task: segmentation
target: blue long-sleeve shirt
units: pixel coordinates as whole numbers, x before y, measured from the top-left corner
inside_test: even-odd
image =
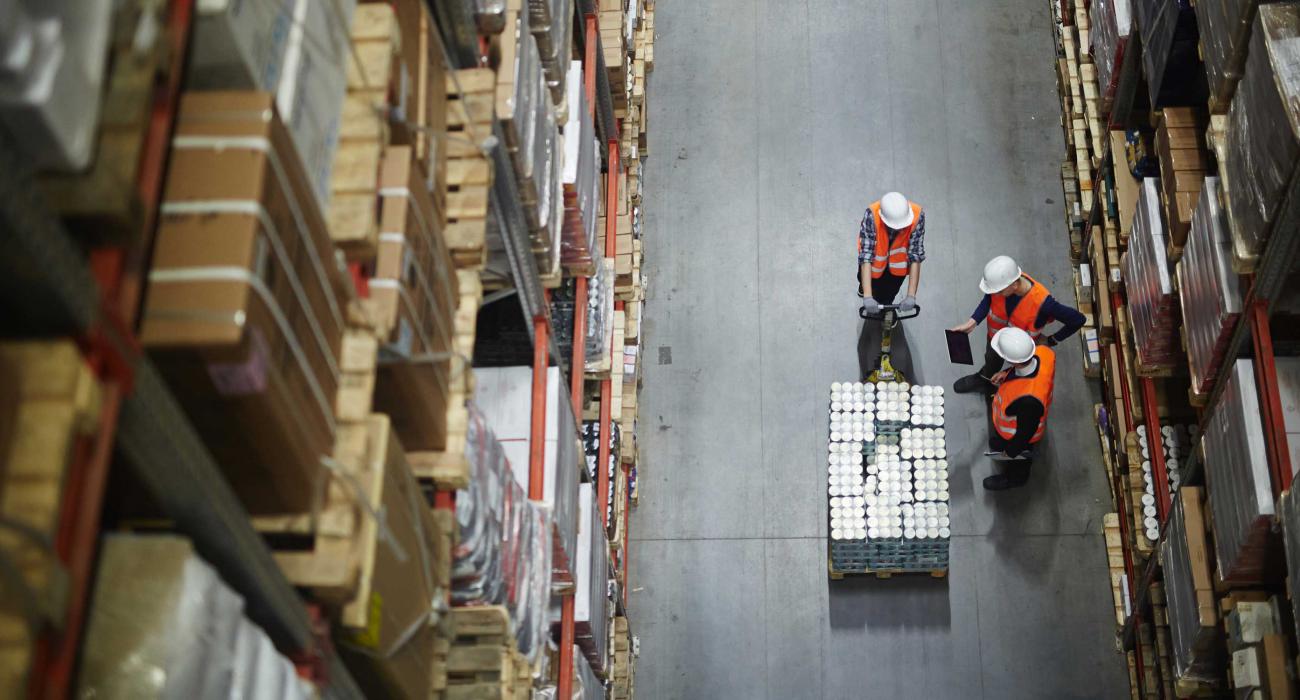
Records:
[[[1086,321],[1085,316],[1076,309],[1057,301],[1053,296],[1049,295],[1044,301],[1034,322],[1034,329],[1040,329],[1054,320],[1063,325],[1052,337],[1058,344],[1078,331]],[[991,295],[985,294],[971,317],[976,324],[982,323],[989,313],[991,305]],[[1012,295],[1005,299],[1008,319],[1023,297]]]

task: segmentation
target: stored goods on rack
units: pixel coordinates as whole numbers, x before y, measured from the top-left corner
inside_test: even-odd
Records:
[[[341,382],[341,348],[351,287],[335,260],[323,218],[269,94],[252,92],[188,93],[182,97],[152,261],[141,339],[246,506],[254,513],[309,512],[323,477],[320,456],[331,454],[336,423],[334,402]]]
[[[1259,6],[1244,72],[1228,112],[1228,122],[1225,132],[1225,158],[1220,171],[1233,243],[1234,269],[1242,274],[1253,271],[1279,213],[1286,202],[1296,166],[1300,159],[1300,58],[1300,5],[1284,4]]]
[[[502,700],[527,700],[532,683],[532,665],[516,648],[516,637],[511,633],[512,623],[508,610],[500,605],[452,609],[451,626],[455,631],[455,637],[449,645],[444,663],[446,668],[447,684],[442,694],[434,696],[451,700],[478,700],[482,698],[498,698]]]
[[[1167,242],[1160,209],[1159,179],[1145,178],[1141,184],[1126,259],[1124,276],[1138,362],[1137,371],[1153,373],[1168,370],[1174,366],[1178,351],[1177,297],[1174,291],[1166,252]]]
[[[569,69],[567,101],[569,105],[568,117],[563,128],[563,167],[564,217],[562,247],[562,261],[568,269],[576,274],[590,275],[597,271],[596,229],[601,183],[601,162],[592,114],[586,98],[582,78],[582,63],[574,60]]]
[[[536,661],[543,648],[543,638],[549,628],[549,603],[551,587],[553,527],[551,512],[547,507],[528,500],[526,492],[515,479],[510,462],[481,412],[471,403],[468,413],[468,440],[466,452],[471,474],[467,489],[456,498],[456,515],[460,536],[454,551],[452,601],[455,606],[502,605],[508,611],[512,635],[519,650],[531,663]]]
[[[28,669],[37,635],[45,625],[60,627],[63,622],[67,584],[66,575],[52,547],[59,533],[65,478],[78,439],[93,434],[99,423],[102,398],[100,385],[72,341],[9,341],[0,343],[0,517],[15,526],[0,528],[0,557],[10,564],[15,580],[5,585],[6,595],[0,606],[0,696],[21,697],[26,693]]]
[[[610,595],[610,552],[599,509],[595,503],[595,489],[592,483],[583,483],[578,486],[579,524],[577,557],[575,567],[575,602],[574,606],[575,640],[594,671],[603,674],[608,671],[609,631],[613,614],[613,602]]]
[[[1257,584],[1265,581],[1268,574],[1268,551],[1272,541],[1271,524],[1275,510],[1253,361],[1239,358],[1230,368],[1226,387],[1217,405],[1211,408],[1202,439],[1207,487],[1214,525],[1213,529],[1218,577],[1229,584]]]
[[[572,0],[527,0],[531,31],[538,47],[546,85],[556,105],[564,105],[569,88],[569,58],[571,54],[574,5]],[[577,104],[570,99],[567,104],[569,110],[577,109]],[[582,82],[580,72],[577,81]]]
[[[612,672],[610,676],[612,683],[610,694],[611,700],[631,700],[635,672],[636,658],[635,640],[631,633],[628,619],[621,615],[614,618],[613,633],[613,642],[614,658]]]
[[[1221,114],[1227,111],[1243,69],[1255,12],[1260,0],[1212,0],[1208,2],[1194,2],[1202,58],[1204,62],[1209,91],[1209,108],[1212,113]]]
[[[264,631],[244,617],[244,600],[223,582],[214,569],[198,557],[188,539],[174,536],[112,534],[105,538],[80,666],[79,691],[89,696],[130,698],[269,697],[305,700],[319,696],[311,683],[299,677],[292,662],[279,653]]]
[[[1141,35],[1141,50],[1142,66],[1148,89],[1149,102],[1153,108],[1161,108],[1170,104],[1187,104],[1193,101],[1204,101],[1204,89],[1198,85],[1201,72],[1197,50],[1195,23],[1190,4],[1160,0],[1133,0],[1137,26]]]
[[[1220,676],[1223,660],[1221,636],[1218,625],[1218,612],[1209,557],[1205,518],[1202,505],[1203,488],[1186,487],[1179,490],[1167,522],[1167,533],[1160,545],[1160,559],[1168,605],[1167,609],[1172,636],[1174,661],[1173,668],[1178,682],[1211,682]]]
[[[384,154],[380,179],[382,227],[373,278],[369,284],[379,317],[381,343],[375,393],[375,408],[390,415],[403,443],[410,451],[439,451],[449,449],[447,420],[454,378],[464,372],[469,358],[455,355],[456,308],[460,300],[457,275],[430,200],[424,187],[425,177],[409,146],[394,146]]]
[[[1204,181],[1206,170],[1211,167],[1212,160],[1205,146],[1205,133],[1207,121],[1204,115],[1193,109],[1168,107],[1161,111],[1155,137],[1155,145],[1160,166],[1162,199],[1171,259],[1177,260],[1186,242],[1197,200]]]
[[[1135,432],[1129,434],[1129,463],[1140,465],[1144,488],[1139,501],[1135,502],[1133,507],[1141,513],[1140,519],[1144,527],[1139,529],[1152,543],[1160,539],[1160,528],[1157,516],[1155,483],[1152,465],[1156,450],[1160,453],[1165,466],[1167,487],[1171,496],[1175,497],[1182,482],[1182,464],[1192,456],[1192,448],[1200,435],[1197,425],[1172,425],[1166,424],[1161,426],[1161,433],[1154,438],[1148,433],[1146,425],[1137,425]]]
[[[1237,696],[1287,698],[1296,696],[1295,682],[1289,668],[1294,664],[1284,632],[1277,598],[1264,591],[1234,591],[1222,601],[1226,614],[1225,624],[1228,634],[1228,648],[1231,654],[1229,669],[1232,685]]]
[[[1093,0],[1090,10],[1092,27],[1091,38],[1091,51],[1096,67],[1102,113],[1109,113],[1113,101],[1133,25],[1131,0]]]
[[[1219,180],[1215,177],[1207,177],[1199,196],[1187,245],[1177,266],[1177,273],[1182,309],[1184,335],[1191,373],[1192,391],[1202,396],[1208,393],[1219,373],[1230,337],[1243,308],[1240,280],[1231,268],[1231,241],[1226,219],[1219,202]]]
[[[1290,600],[1297,600],[1297,588],[1300,588],[1300,489],[1293,488],[1284,493],[1279,502],[1279,518],[1285,547],[1286,573],[1286,587]],[[1300,639],[1300,617],[1293,617],[1297,639]]]

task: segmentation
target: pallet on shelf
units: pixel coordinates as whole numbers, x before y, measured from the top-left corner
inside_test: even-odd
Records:
[[[445,659],[446,686],[438,697],[444,700],[527,700],[531,693],[532,668],[515,647],[508,611],[502,606],[452,608],[449,615],[454,636],[447,647]]]
[[[0,697],[25,697],[28,669],[33,659],[35,640],[28,637],[28,620],[33,617],[57,627],[63,623],[67,583],[65,570],[40,541],[53,542],[58,538],[66,474],[79,441],[93,435],[98,428],[104,391],[73,341],[0,341],[0,516],[33,535],[25,538],[16,527],[0,528],[0,553],[11,565],[22,586],[35,597],[29,604],[16,588],[7,586],[7,600],[0,602]]]
[[[464,269],[483,270],[487,261],[486,240],[489,197],[494,175],[491,162],[483,152],[482,145],[492,134],[492,124],[495,118],[495,98],[496,74],[488,67],[450,71],[446,77],[447,135],[445,151],[447,155],[445,200],[447,225],[444,231],[447,244],[458,267]]]
[[[634,691],[634,681],[636,661],[636,655],[633,645],[629,622],[626,617],[620,615],[615,617],[612,632],[613,642],[610,646],[613,650],[613,664],[610,678],[612,682],[611,695],[612,700],[632,700]]]
[[[366,261],[374,258],[379,238],[378,197],[381,159],[388,139],[387,116],[388,87],[393,80],[397,64],[399,33],[395,11],[390,5],[375,3],[358,5],[351,30],[353,59],[346,63],[347,85],[330,183],[331,195],[326,215],[329,233],[336,247],[343,251],[349,260]]]

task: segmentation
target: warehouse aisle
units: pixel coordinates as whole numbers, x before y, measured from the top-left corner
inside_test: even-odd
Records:
[[[647,698],[1112,698],[1125,696],[1124,661],[1113,649],[1114,622],[1101,529],[1107,498],[1092,421],[1093,390],[1081,378],[1078,341],[1064,345],[1045,453],[1025,490],[989,495],[978,484],[992,467],[982,454],[986,418],[979,400],[961,396],[948,404],[954,528],[951,574],[946,581],[912,578],[827,582],[825,545],[825,395],[830,382],[856,377],[855,235],[865,205],[892,188],[925,205],[929,233],[919,301],[925,310],[908,331],[921,381],[948,385],[963,372],[947,363],[942,329],[964,320],[978,301],[977,280],[986,259],[1005,252],[1072,303],[1058,166],[1064,152],[1058,124],[1048,3],[1041,0],[806,0],[712,0],[703,3],[665,2],[658,7],[658,59],[652,84],[654,136],[647,165],[647,262],[650,284],[644,331],[645,375],[641,416],[641,500],[632,537],[633,630],[642,640],[637,692]]]

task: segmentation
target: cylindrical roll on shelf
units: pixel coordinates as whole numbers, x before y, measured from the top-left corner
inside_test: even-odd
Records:
[[[1207,176],[1199,198],[1188,241],[1177,267],[1192,386],[1197,393],[1207,393],[1221,365],[1224,353],[1237,319],[1242,311],[1240,280],[1231,268],[1231,241],[1224,213],[1219,204],[1219,178]]]
[[[1262,582],[1274,510],[1274,503],[1253,363],[1247,359],[1239,359],[1232,366],[1227,385],[1218,404],[1213,408],[1202,439],[1207,488],[1214,522],[1214,539],[1219,577],[1227,582],[1246,584]]]

